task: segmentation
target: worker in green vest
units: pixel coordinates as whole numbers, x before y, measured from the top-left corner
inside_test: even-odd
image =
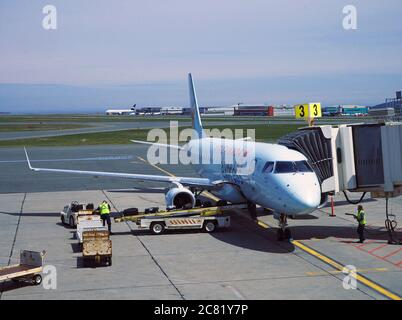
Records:
[[[111,231],[111,224],[110,211],[111,207],[110,206],[105,199],[99,206],[98,209],[100,213],[101,218],[103,222],[103,226],[105,226],[105,222],[107,222],[109,233],[110,234],[112,235],[113,234]]]
[[[359,205],[357,209],[357,213],[356,217],[355,217],[358,223],[357,234],[358,232],[359,238],[359,242],[362,243],[365,241],[364,233],[366,222],[366,218],[364,210],[362,205]]]

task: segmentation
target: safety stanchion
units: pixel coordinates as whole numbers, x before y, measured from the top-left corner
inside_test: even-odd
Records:
[[[330,198],[331,196],[331,213],[330,217],[336,217],[335,213],[334,204],[333,196],[331,194]]]

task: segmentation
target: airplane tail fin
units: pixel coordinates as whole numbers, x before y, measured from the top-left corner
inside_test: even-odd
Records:
[[[205,134],[203,130],[200,114],[195,90],[193,81],[191,73],[189,73],[188,76],[189,88],[190,102],[191,112],[192,124],[192,128],[197,132],[198,136],[198,138],[202,138],[206,135]]]

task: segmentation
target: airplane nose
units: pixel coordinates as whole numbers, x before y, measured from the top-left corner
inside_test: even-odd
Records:
[[[311,187],[310,190],[303,192],[303,193],[299,198],[300,206],[305,208],[307,210],[311,209],[315,209],[319,206],[321,199],[321,193],[319,189]]]
[[[289,205],[286,206],[288,210],[295,214],[304,214],[309,213],[313,211],[319,206],[321,199],[321,192],[320,185],[317,178],[310,177],[303,177],[303,179],[293,179],[293,181],[289,181],[286,186],[288,191],[289,199]]]

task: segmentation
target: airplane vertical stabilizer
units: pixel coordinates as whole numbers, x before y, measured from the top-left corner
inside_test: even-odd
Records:
[[[188,74],[189,87],[190,107],[191,107],[192,127],[197,133],[198,134],[198,138],[202,138],[206,136],[203,130],[202,125],[197,99],[193,81],[191,73]]]

